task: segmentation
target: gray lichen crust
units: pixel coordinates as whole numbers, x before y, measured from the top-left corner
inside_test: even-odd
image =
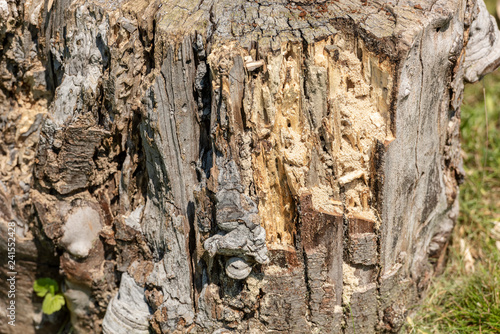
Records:
[[[473,82],[499,65],[498,31],[481,1],[465,0],[334,1],[242,0],[38,0],[26,1],[0,0],[0,233],[0,253],[6,253],[8,222],[15,222],[17,229],[18,282],[16,331],[28,334],[58,332],[64,318],[39,317],[41,304],[31,294],[36,277],[61,277],[74,331],[81,333],[350,333],[397,332],[437,268],[443,263],[446,245],[458,214],[457,189],[463,177],[460,154],[459,123],[464,78]],[[0,295],[0,309],[5,309],[5,280]],[[2,321],[0,333],[13,329]],[[0,267],[0,276],[7,275],[5,267]]]
[[[464,79],[472,83],[478,81],[483,76],[500,66],[500,33],[495,19],[488,11],[483,1],[477,1],[477,7],[478,15],[472,24],[470,31],[470,38],[467,47],[465,62],[465,72]]]
[[[149,334],[149,327],[148,318],[150,315],[150,309],[145,298],[145,289],[137,285],[133,278],[124,272],[121,278],[120,288],[109,304],[102,324],[103,334]]]
[[[252,262],[263,264],[268,262],[265,230],[260,224],[257,204],[248,196],[244,194],[239,171],[234,160],[219,166],[218,189],[216,196],[216,221],[219,232],[205,241],[203,245],[212,257],[218,254],[226,256],[234,256],[227,261],[226,272],[229,277],[240,280],[245,278],[250,274]]]

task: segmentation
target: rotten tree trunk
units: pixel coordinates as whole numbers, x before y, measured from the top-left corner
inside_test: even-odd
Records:
[[[17,224],[17,263],[16,328],[7,325],[7,265],[1,265],[0,333],[56,333],[64,315],[41,316],[41,299],[34,296],[31,287],[36,277],[59,277],[71,314],[71,322],[77,333],[226,333],[350,333],[397,332],[441,262],[457,213],[457,187],[462,178],[459,137],[460,107],[464,78],[473,82],[499,64],[498,29],[482,3],[471,0],[401,1],[396,5],[382,1],[252,1],[242,0],[160,1],[0,0],[0,219],[2,264],[6,263],[8,222]]]

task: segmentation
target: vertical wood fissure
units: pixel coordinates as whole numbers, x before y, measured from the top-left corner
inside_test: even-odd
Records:
[[[411,306],[417,302],[442,259],[457,213],[457,188],[462,179],[459,136],[460,106],[464,78],[473,82],[500,63],[500,35],[480,0],[423,0],[418,6],[407,0],[398,0],[394,6],[381,0],[357,3],[350,1],[185,0],[133,1],[33,1],[22,3],[0,1],[0,98],[7,102],[0,105],[0,184],[0,230],[5,231],[9,221],[15,221],[24,238],[19,238],[20,261],[19,304],[27,313],[18,315],[18,331],[34,334],[33,320],[38,309],[30,295],[33,279],[49,274],[65,285],[63,292],[71,303],[71,322],[76,333],[123,333],[224,332],[350,333],[398,332]],[[45,332],[56,332],[59,325],[44,320],[36,323]],[[490,49],[481,46],[482,39],[497,37]],[[60,272],[49,270],[60,261]],[[10,331],[2,322],[0,332]]]

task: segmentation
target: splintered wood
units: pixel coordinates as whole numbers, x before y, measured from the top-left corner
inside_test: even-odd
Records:
[[[460,152],[459,123],[464,79],[473,82],[498,66],[500,33],[482,3],[471,0],[413,1],[350,1],[146,0],[0,1],[0,78],[0,166],[0,232],[0,253],[5,252],[7,225],[16,222],[19,255],[24,259],[17,264],[19,294],[16,333],[57,332],[65,317],[40,320],[40,302],[32,297],[33,280],[39,277],[52,277],[63,283],[74,333],[344,333],[397,332],[431,280],[436,262],[441,263],[458,211],[458,185],[463,179]],[[12,333],[12,328],[2,321],[0,333]],[[0,305],[5,298],[5,280],[1,282]],[[0,267],[0,276],[8,274]]]

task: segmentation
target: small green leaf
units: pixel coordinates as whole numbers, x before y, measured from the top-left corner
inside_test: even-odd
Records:
[[[49,315],[60,310],[65,303],[65,301],[64,297],[61,293],[55,294],[57,295],[47,294],[45,297],[42,306],[42,310],[45,314]]]
[[[40,278],[36,280],[35,281],[33,287],[34,291],[36,292],[39,297],[44,297],[49,291],[53,296],[58,290],[58,284],[55,280],[48,278]]]

